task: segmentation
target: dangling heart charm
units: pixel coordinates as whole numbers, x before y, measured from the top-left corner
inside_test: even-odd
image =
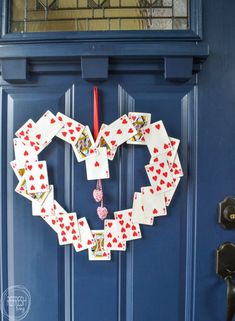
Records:
[[[101,189],[94,189],[93,192],[93,196],[96,202],[98,202],[102,201],[103,197],[103,193]]]
[[[107,217],[108,213],[108,211],[106,207],[98,207],[97,209],[97,213],[100,219],[103,220]]]

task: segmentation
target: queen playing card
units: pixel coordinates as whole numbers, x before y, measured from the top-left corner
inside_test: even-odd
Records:
[[[142,128],[148,126],[151,122],[151,115],[150,113],[134,112],[130,112],[128,115],[128,116],[136,130],[137,130],[137,134],[127,141],[128,144],[132,144],[145,145],[145,140],[142,132],[141,131]]]
[[[149,216],[144,209],[142,197],[142,193],[136,192],[134,193],[133,202],[133,206],[132,221],[135,223],[149,225],[153,225],[154,219],[154,217],[153,216]]]
[[[90,157],[94,155],[97,151],[93,137],[88,126],[86,126],[82,133],[79,137],[76,143],[72,145],[74,152],[78,162],[84,161],[85,160]]]

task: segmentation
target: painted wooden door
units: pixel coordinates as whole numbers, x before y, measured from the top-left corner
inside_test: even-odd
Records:
[[[146,60],[144,48],[136,45],[124,46],[122,52],[126,60],[110,59],[109,78],[98,84],[100,92],[101,122],[110,123],[120,115],[132,111],[151,112],[153,121],[163,120],[170,135],[181,139],[180,152],[184,175],[167,216],[156,220],[153,227],[142,226],[143,239],[129,243],[126,253],[112,253],[112,262],[88,262],[87,251],[76,254],[70,246],[59,247],[55,233],[40,218],[31,216],[31,203],[14,192],[17,181],[9,165],[14,158],[12,140],[15,132],[29,117],[36,121],[48,108],[55,113],[60,111],[92,127],[92,90],[94,82],[83,80],[80,68],[80,52],[86,53],[92,50],[90,46],[61,43],[46,47],[40,44],[32,45],[25,43],[3,44],[1,50],[2,64],[6,69],[8,58],[19,58],[20,66],[26,58],[30,76],[25,81],[17,82],[1,77],[1,260],[1,292],[13,285],[22,285],[30,291],[31,307],[24,319],[32,321],[46,320],[77,321],[196,321],[225,320],[226,308],[226,284],[215,274],[215,249],[225,241],[234,241],[234,231],[224,231],[217,222],[217,204],[227,195],[234,194],[234,152],[233,143],[235,109],[233,84],[234,80],[232,52],[234,48],[232,30],[235,26],[230,6],[235,6],[232,2],[227,6],[207,0],[204,4],[205,40],[211,45],[212,53],[199,75],[200,58],[194,59],[193,70],[196,74],[187,82],[171,82],[165,79],[167,74],[177,74],[178,68],[165,60],[165,67],[154,52],[164,57],[194,55],[188,43],[170,43],[150,44],[145,53],[153,60]],[[96,216],[96,205],[91,197],[95,182],[86,180],[84,164],[77,164],[69,145],[55,139],[40,155],[40,159],[48,160],[49,180],[55,185],[55,198],[69,211],[76,211],[79,216],[86,216],[93,229],[101,229],[104,225]],[[104,183],[105,200],[111,216],[113,211],[131,207],[133,193],[149,182],[143,168],[149,161],[148,149],[141,147],[123,146],[110,166],[112,178]],[[106,44],[97,48],[98,54],[116,56],[112,48],[118,44]],[[131,59],[131,54],[140,48],[138,59]],[[216,24],[220,17],[223,29]],[[2,320],[7,320],[6,316],[2,314]]]

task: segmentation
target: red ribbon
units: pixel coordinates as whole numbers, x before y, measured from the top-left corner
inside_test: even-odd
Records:
[[[93,91],[94,95],[93,112],[93,118],[94,134],[94,138],[96,141],[97,135],[98,137],[99,127],[99,121],[98,104],[98,88],[96,87],[94,87]]]

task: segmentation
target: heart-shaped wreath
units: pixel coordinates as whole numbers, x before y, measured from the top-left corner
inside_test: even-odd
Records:
[[[140,224],[153,225],[154,217],[163,216],[167,214],[166,208],[170,203],[183,173],[177,151],[180,143],[179,139],[169,137],[162,121],[151,123],[151,114],[140,112],[131,112],[127,115],[123,115],[118,119],[109,125],[103,124],[99,131],[98,120],[98,90],[94,87],[94,140],[89,128],[63,114],[58,112],[56,116],[48,110],[36,123],[30,118],[15,134],[14,143],[15,159],[10,163],[19,181],[15,191],[32,202],[32,215],[41,217],[57,234],[60,245],[72,244],[77,252],[88,249],[89,260],[111,260],[111,250],[126,251],[126,241],[141,239],[141,233]],[[91,230],[85,217],[78,219],[76,213],[67,213],[63,207],[54,199],[54,185],[49,185],[46,161],[38,161],[38,155],[52,140],[55,135],[71,145],[76,156],[78,162],[85,161],[87,180],[97,180],[96,187],[93,192],[93,196],[96,202],[102,202],[96,211],[100,219],[104,219],[104,230]],[[151,155],[150,163],[144,166],[151,185],[141,188],[141,192],[135,192],[133,198],[133,204],[132,208],[114,212],[114,219],[106,219],[108,212],[103,203],[103,193],[101,179],[109,179],[109,161],[114,159],[117,148],[125,142],[131,144],[146,145]]]

